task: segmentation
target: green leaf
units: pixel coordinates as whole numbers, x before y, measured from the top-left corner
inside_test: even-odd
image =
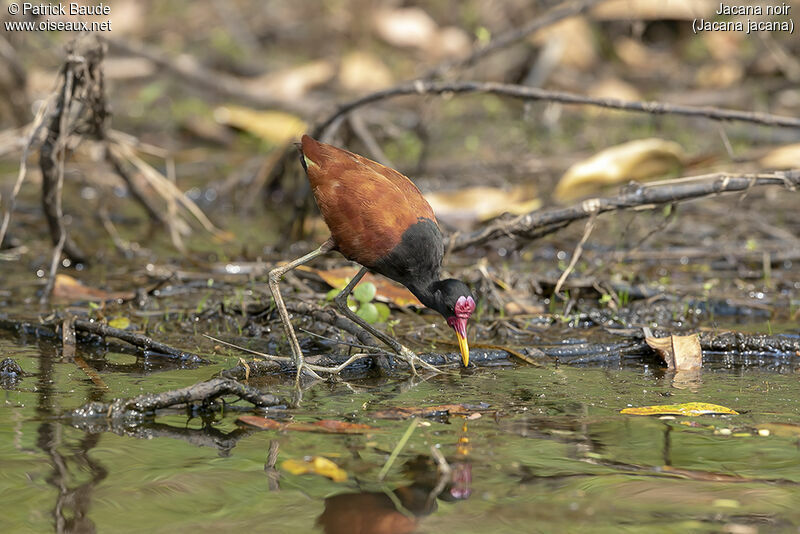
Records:
[[[122,330],[127,329],[130,325],[130,320],[126,317],[116,317],[107,323],[110,327],[115,328]]]
[[[339,289],[331,289],[326,295],[325,300],[328,301],[333,301],[333,299],[342,291]]]
[[[391,311],[388,305],[384,303],[380,302],[373,303],[374,304],[378,312],[379,317],[378,322],[382,323],[387,321],[391,315]]]
[[[353,294],[356,299],[357,300],[362,303],[368,303],[372,301],[376,294],[377,290],[376,286],[370,282],[366,282],[357,286],[354,291]]]
[[[371,324],[377,322],[379,318],[379,313],[377,307],[372,303],[366,303],[361,306],[356,314],[367,322]]]

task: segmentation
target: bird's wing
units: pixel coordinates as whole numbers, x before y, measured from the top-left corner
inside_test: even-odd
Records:
[[[307,172],[317,204],[339,250],[347,257],[369,267],[399,244],[404,231],[423,217],[435,221],[433,211],[418,189],[407,177],[396,171],[363,157],[304,136],[302,140],[302,151]]]

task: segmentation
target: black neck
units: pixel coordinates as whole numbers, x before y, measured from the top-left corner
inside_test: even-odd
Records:
[[[441,285],[442,280],[433,280],[428,283],[422,285],[414,284],[406,285],[410,290],[420,301],[423,305],[438,312],[447,317],[447,310],[442,299],[441,301],[442,295],[441,291],[437,291]]]

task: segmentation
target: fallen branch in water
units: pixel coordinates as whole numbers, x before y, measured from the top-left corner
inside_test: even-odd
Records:
[[[93,435],[103,432],[111,432],[119,436],[137,439],[150,440],[157,438],[165,438],[182,441],[196,447],[204,447],[216,449],[221,456],[229,455],[231,450],[237,445],[240,440],[260,431],[256,428],[239,426],[230,432],[225,432],[210,424],[205,424],[200,428],[187,428],[183,426],[174,426],[158,422],[148,421],[142,425],[133,424],[129,421],[94,418],[77,418],[73,416],[69,423],[72,427]]]
[[[76,319],[73,324],[76,331],[92,334],[103,338],[108,337],[116,338],[126,342],[138,348],[146,356],[161,356],[179,359],[183,362],[196,364],[209,363],[206,359],[187,351],[183,351],[157,341],[145,335],[130,331],[118,329],[105,324],[84,319]],[[26,334],[55,339],[61,339],[60,329],[63,322],[58,318],[51,322],[33,323],[0,317],[0,329],[10,330],[22,334]],[[78,342],[83,341],[77,337]]]
[[[172,356],[191,363],[207,363],[207,361],[201,357],[190,352],[180,350],[163,343],[157,341],[147,336],[133,332],[112,327],[106,324],[82,319],[76,319],[74,325],[76,330],[87,332],[98,335],[102,337],[113,337],[127,342],[139,348],[146,353],[157,353],[163,355]]]
[[[279,397],[261,392],[257,389],[230,379],[216,378],[205,382],[201,382],[185,388],[154,394],[147,394],[128,399],[117,399],[110,403],[90,402],[75,410],[65,413],[66,417],[74,419],[90,419],[127,420],[138,421],[146,417],[155,415],[156,410],[174,407],[201,404],[206,407],[220,397],[232,395],[262,408],[280,406],[285,404]]]
[[[459,250],[503,237],[534,239],[555,231],[574,221],[584,219],[596,214],[625,209],[646,207],[697,199],[724,193],[741,192],[757,186],[778,185],[794,190],[800,185],[800,170],[782,172],[745,174],[718,173],[667,181],[663,183],[641,184],[636,183],[628,186],[617,196],[586,200],[568,207],[531,212],[511,219],[496,220],[474,232],[465,234],[457,234],[448,239],[446,245],[447,250]]]

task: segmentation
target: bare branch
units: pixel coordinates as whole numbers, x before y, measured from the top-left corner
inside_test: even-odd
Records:
[[[484,46],[477,48],[465,57],[443,62],[426,72],[421,79],[431,79],[439,77],[449,70],[456,68],[464,68],[469,67],[481,60],[502,50],[522,40],[545,27],[552,25],[564,19],[584,13],[603,0],[583,0],[578,2],[563,4],[549,11],[544,15],[531,21],[519,28],[501,34],[493,39]]]
[[[454,235],[452,244],[449,239],[445,246],[455,251],[503,237],[531,239],[561,228],[571,222],[589,217],[593,214],[651,205],[658,205],[683,201],[724,193],[743,191],[756,186],[781,185],[794,190],[800,185],[800,170],[793,171],[755,174],[736,174],[718,173],[675,180],[653,185],[633,184],[616,197],[599,198],[562,208],[533,212],[508,220],[497,220],[472,233]]]
[[[458,94],[494,94],[529,101],[539,100],[569,104],[589,105],[606,108],[655,114],[670,114],[708,118],[712,120],[731,121],[740,121],[779,127],[800,128],[800,119],[759,112],[740,111],[706,106],[697,106],[677,105],[655,101],[626,101],[609,98],[594,98],[567,92],[546,90],[530,86],[472,81],[448,82],[437,82],[418,80],[369,94],[341,105],[338,110],[314,128],[312,137],[319,138],[332,123],[353,110],[375,102],[405,95]]]

